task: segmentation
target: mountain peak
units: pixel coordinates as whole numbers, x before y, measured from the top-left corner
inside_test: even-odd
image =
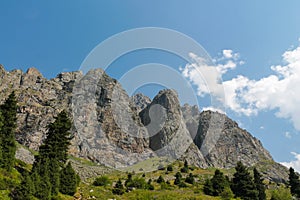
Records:
[[[30,75],[38,77],[43,77],[43,76],[39,71],[39,70],[33,67],[29,68],[28,69],[26,72],[27,75]]]

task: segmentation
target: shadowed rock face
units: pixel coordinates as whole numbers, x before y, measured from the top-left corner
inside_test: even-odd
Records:
[[[138,93],[136,94],[130,98],[132,103],[136,106],[138,112],[139,112],[144,109],[151,103],[151,99],[150,98],[146,96],[141,93]]]
[[[224,168],[234,167],[237,161],[241,161],[248,166],[259,166],[267,178],[280,181],[287,178],[287,169],[275,163],[269,153],[265,150],[260,142],[245,130],[239,128],[237,123],[222,114],[209,111],[200,112],[197,107],[186,104],[181,107],[176,92],[172,90],[163,90],[152,100],[140,93],[130,98],[118,82],[105,74],[101,69],[93,70],[84,75],[80,72],[64,72],[49,80],[43,77],[37,69],[31,67],[25,74],[20,70],[15,70],[8,72],[0,64],[0,104],[4,101],[14,89],[19,102],[18,113],[18,126],[16,136],[18,142],[36,151],[44,138],[47,130],[47,126],[60,111],[66,110],[71,114],[73,110],[74,126],[72,133],[74,137],[70,150],[71,154],[89,159],[96,162],[107,163],[112,166],[120,167],[132,164],[156,155],[163,156],[167,152],[174,158],[186,160],[190,163],[204,168],[210,166]],[[208,139],[217,132],[220,134],[216,141]],[[22,150],[17,154],[20,158],[24,157]],[[220,129],[213,129],[220,126]]]

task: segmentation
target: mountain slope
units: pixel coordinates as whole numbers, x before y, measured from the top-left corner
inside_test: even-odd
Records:
[[[49,80],[43,77],[36,68],[30,68],[25,74],[20,70],[14,70],[8,73],[0,64],[0,103],[15,89],[19,101],[17,137],[18,142],[32,149],[37,150],[45,136],[47,126],[61,110],[66,109],[72,116],[74,121],[72,146],[70,152],[73,156],[81,157],[113,167],[122,168],[153,157],[163,156],[166,151],[171,157],[186,160],[190,163],[203,168],[209,167],[232,168],[238,160],[249,166],[259,166],[268,178],[280,181],[287,178],[287,170],[275,162],[259,141],[246,131],[238,127],[237,123],[231,120],[223,114],[207,111],[200,113],[197,107],[187,105],[181,106],[176,92],[172,90],[163,90],[152,100],[140,94],[130,98],[120,84],[114,79],[105,74],[101,69],[92,70],[83,76],[81,72],[64,72]],[[161,116],[156,125],[150,115]],[[160,120],[165,123],[160,124]]]

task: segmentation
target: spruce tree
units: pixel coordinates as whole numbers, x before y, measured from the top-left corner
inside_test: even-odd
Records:
[[[12,92],[4,103],[4,104],[0,106],[0,109],[4,118],[3,123],[0,134],[1,152],[0,167],[6,169],[7,171],[11,171],[13,169],[15,162],[16,143],[15,142],[15,130],[17,126],[17,122],[16,124],[17,118],[17,102],[14,91]]]
[[[291,194],[296,196],[299,197],[300,197],[300,183],[299,176],[297,175],[292,167],[290,167],[289,172],[289,182]]]
[[[177,172],[175,175],[174,185],[179,185],[181,182],[182,176],[180,172]]]
[[[40,147],[40,151],[39,152],[42,158],[43,157],[47,157],[56,160],[62,168],[64,166],[67,160],[68,156],[68,146],[69,148],[71,138],[70,133],[71,125],[72,127],[71,121],[65,111],[61,111],[63,112],[59,113],[54,122],[48,125],[48,131],[46,135],[47,136],[45,140],[43,145]]]
[[[213,190],[213,196],[218,196],[224,191],[226,187],[229,187],[229,184],[226,178],[221,171],[217,169],[214,174],[213,179],[212,177],[211,182]]]
[[[35,156],[35,161],[33,165],[32,176],[33,181],[36,188],[35,196],[39,198],[43,195],[39,192],[41,192],[47,187],[45,195],[43,198],[48,198],[49,191],[51,196],[56,196],[61,188],[64,191],[62,180],[60,180],[61,176],[60,172],[64,167],[67,160],[67,154],[71,139],[69,131],[71,127],[71,122],[67,115],[65,111],[60,112],[54,122],[48,125],[48,130],[44,144],[40,146],[39,155]],[[77,187],[78,179],[76,173],[74,177],[75,184]]]
[[[34,190],[34,186],[30,176],[29,177],[29,173],[26,171],[24,171],[22,175],[22,180],[21,184],[16,187],[12,192],[11,194],[11,198],[14,200],[30,200],[33,198]]]
[[[203,189],[203,191],[206,195],[210,195],[213,196],[214,192],[214,191],[211,180],[210,179],[206,179]]]
[[[253,169],[254,177],[254,182],[256,189],[258,192],[258,196],[259,200],[266,200],[266,195],[265,191],[266,189],[261,175],[256,168]]]
[[[118,179],[118,180],[114,187],[112,191],[114,195],[115,194],[120,195],[124,194],[125,191],[124,186],[122,183],[121,179]]]
[[[46,200],[50,200],[51,198],[51,194],[52,190],[49,173],[49,158],[42,158],[39,156],[35,156],[35,162],[34,162],[31,174],[31,178],[32,178],[34,184],[35,192],[34,196],[38,198],[39,199]]]
[[[4,118],[2,114],[1,109],[0,110],[0,164],[2,161],[1,162],[2,158],[2,129],[4,122]]]
[[[57,160],[49,158],[49,179],[51,186],[51,194],[54,195],[54,196],[58,194],[60,187],[60,168],[59,164]],[[76,177],[74,177],[75,182],[76,181]]]
[[[75,194],[77,186],[76,173],[72,167],[70,161],[66,166],[66,167],[61,170],[60,177],[60,192],[64,194],[71,195],[71,196]]]
[[[256,189],[252,178],[246,167],[240,162],[238,162],[236,168],[235,166],[236,171],[232,180],[232,183],[231,188],[236,197],[239,197],[243,199],[244,200],[258,200],[258,192]]]

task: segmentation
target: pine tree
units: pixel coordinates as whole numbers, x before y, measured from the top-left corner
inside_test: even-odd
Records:
[[[185,167],[181,168],[181,172],[184,173],[188,173],[189,169],[187,160],[185,160],[184,165],[184,166]]]
[[[71,127],[71,122],[67,115],[65,111],[61,111],[55,119],[55,121],[48,126],[47,138],[45,139],[44,144],[40,146],[39,155],[35,157],[35,162],[33,165],[33,172],[32,177],[34,184],[36,188],[36,195],[34,196],[39,197],[43,194],[39,193],[43,191],[44,187],[48,187],[47,191],[44,198],[48,198],[48,189],[53,197],[59,193],[60,187],[64,188],[61,190],[65,191],[63,184],[60,179],[60,171],[64,166],[67,160],[67,154],[71,139],[69,131]],[[78,177],[76,173],[73,179],[75,182],[77,188]],[[45,171],[47,168],[47,174]],[[65,186],[68,187],[69,185]]]
[[[300,197],[300,183],[299,176],[297,175],[292,167],[290,167],[289,172],[289,182],[291,194],[296,196]]]
[[[256,189],[252,178],[246,167],[240,162],[238,162],[236,168],[235,166],[236,171],[232,180],[232,186],[231,188],[236,197],[240,197],[244,200],[258,200],[258,192]]]
[[[165,182],[164,178],[160,175],[158,179],[155,181],[158,183],[165,183]]]
[[[254,177],[254,182],[256,189],[258,192],[258,194],[259,200],[266,200],[266,195],[265,191],[266,189],[261,175],[256,168],[253,169]]]
[[[0,162],[1,164],[2,156],[2,128],[4,124],[4,118],[2,114],[1,109],[0,110]]]
[[[14,200],[31,200],[33,198],[34,190],[34,186],[30,176],[29,177],[29,173],[26,171],[24,171],[23,175],[23,179],[20,185],[17,186],[11,194],[11,198]]]
[[[16,122],[17,120],[17,102],[14,91],[12,92],[4,103],[4,104],[0,106],[0,109],[5,120],[3,120],[3,124],[0,132],[1,152],[0,167],[6,169],[7,171],[11,171],[13,169],[15,162],[16,143],[15,142],[15,130],[17,126]]]
[[[60,192],[64,194],[71,195],[71,196],[75,194],[77,186],[76,173],[72,167],[71,163],[69,161],[65,168],[62,169],[60,175]]]
[[[58,161],[52,158],[52,160],[50,157],[49,162],[49,180],[51,184],[51,194],[54,196],[58,194],[60,187],[60,167]],[[76,181],[76,176],[75,179],[74,177],[75,181]]]
[[[39,153],[40,153],[41,157],[47,157],[58,161],[59,165],[62,167],[64,166],[67,160],[68,150],[69,144],[70,146],[70,141],[72,138],[70,137],[71,121],[68,117],[66,111],[61,111],[63,112],[59,113],[54,122],[48,125],[48,131],[46,135],[47,136],[45,140],[43,145],[41,145]]]
[[[38,199],[49,200],[51,199],[51,190],[52,190],[49,173],[49,158],[42,158],[38,156],[35,156],[35,161],[33,165],[33,168],[31,173],[31,177],[34,184],[35,192],[34,196],[38,198]]]
[[[190,173],[189,176],[186,177],[185,182],[192,184],[196,183],[195,182],[195,181],[194,177],[192,173]]]
[[[211,180],[210,179],[206,179],[204,186],[203,191],[206,195],[210,195],[213,196],[214,192],[214,191]]]
[[[229,184],[227,180],[221,171],[217,169],[216,171],[215,169],[215,173],[212,179],[211,178],[211,182],[213,190],[213,196],[218,196],[224,191],[226,187],[229,187]]]
[[[175,179],[174,183],[175,185],[179,185],[181,182],[182,176],[180,172],[177,172],[175,175]]]
[[[121,180],[122,179],[118,179],[118,180],[112,191],[114,195],[115,194],[120,195],[124,194],[125,190]]]

